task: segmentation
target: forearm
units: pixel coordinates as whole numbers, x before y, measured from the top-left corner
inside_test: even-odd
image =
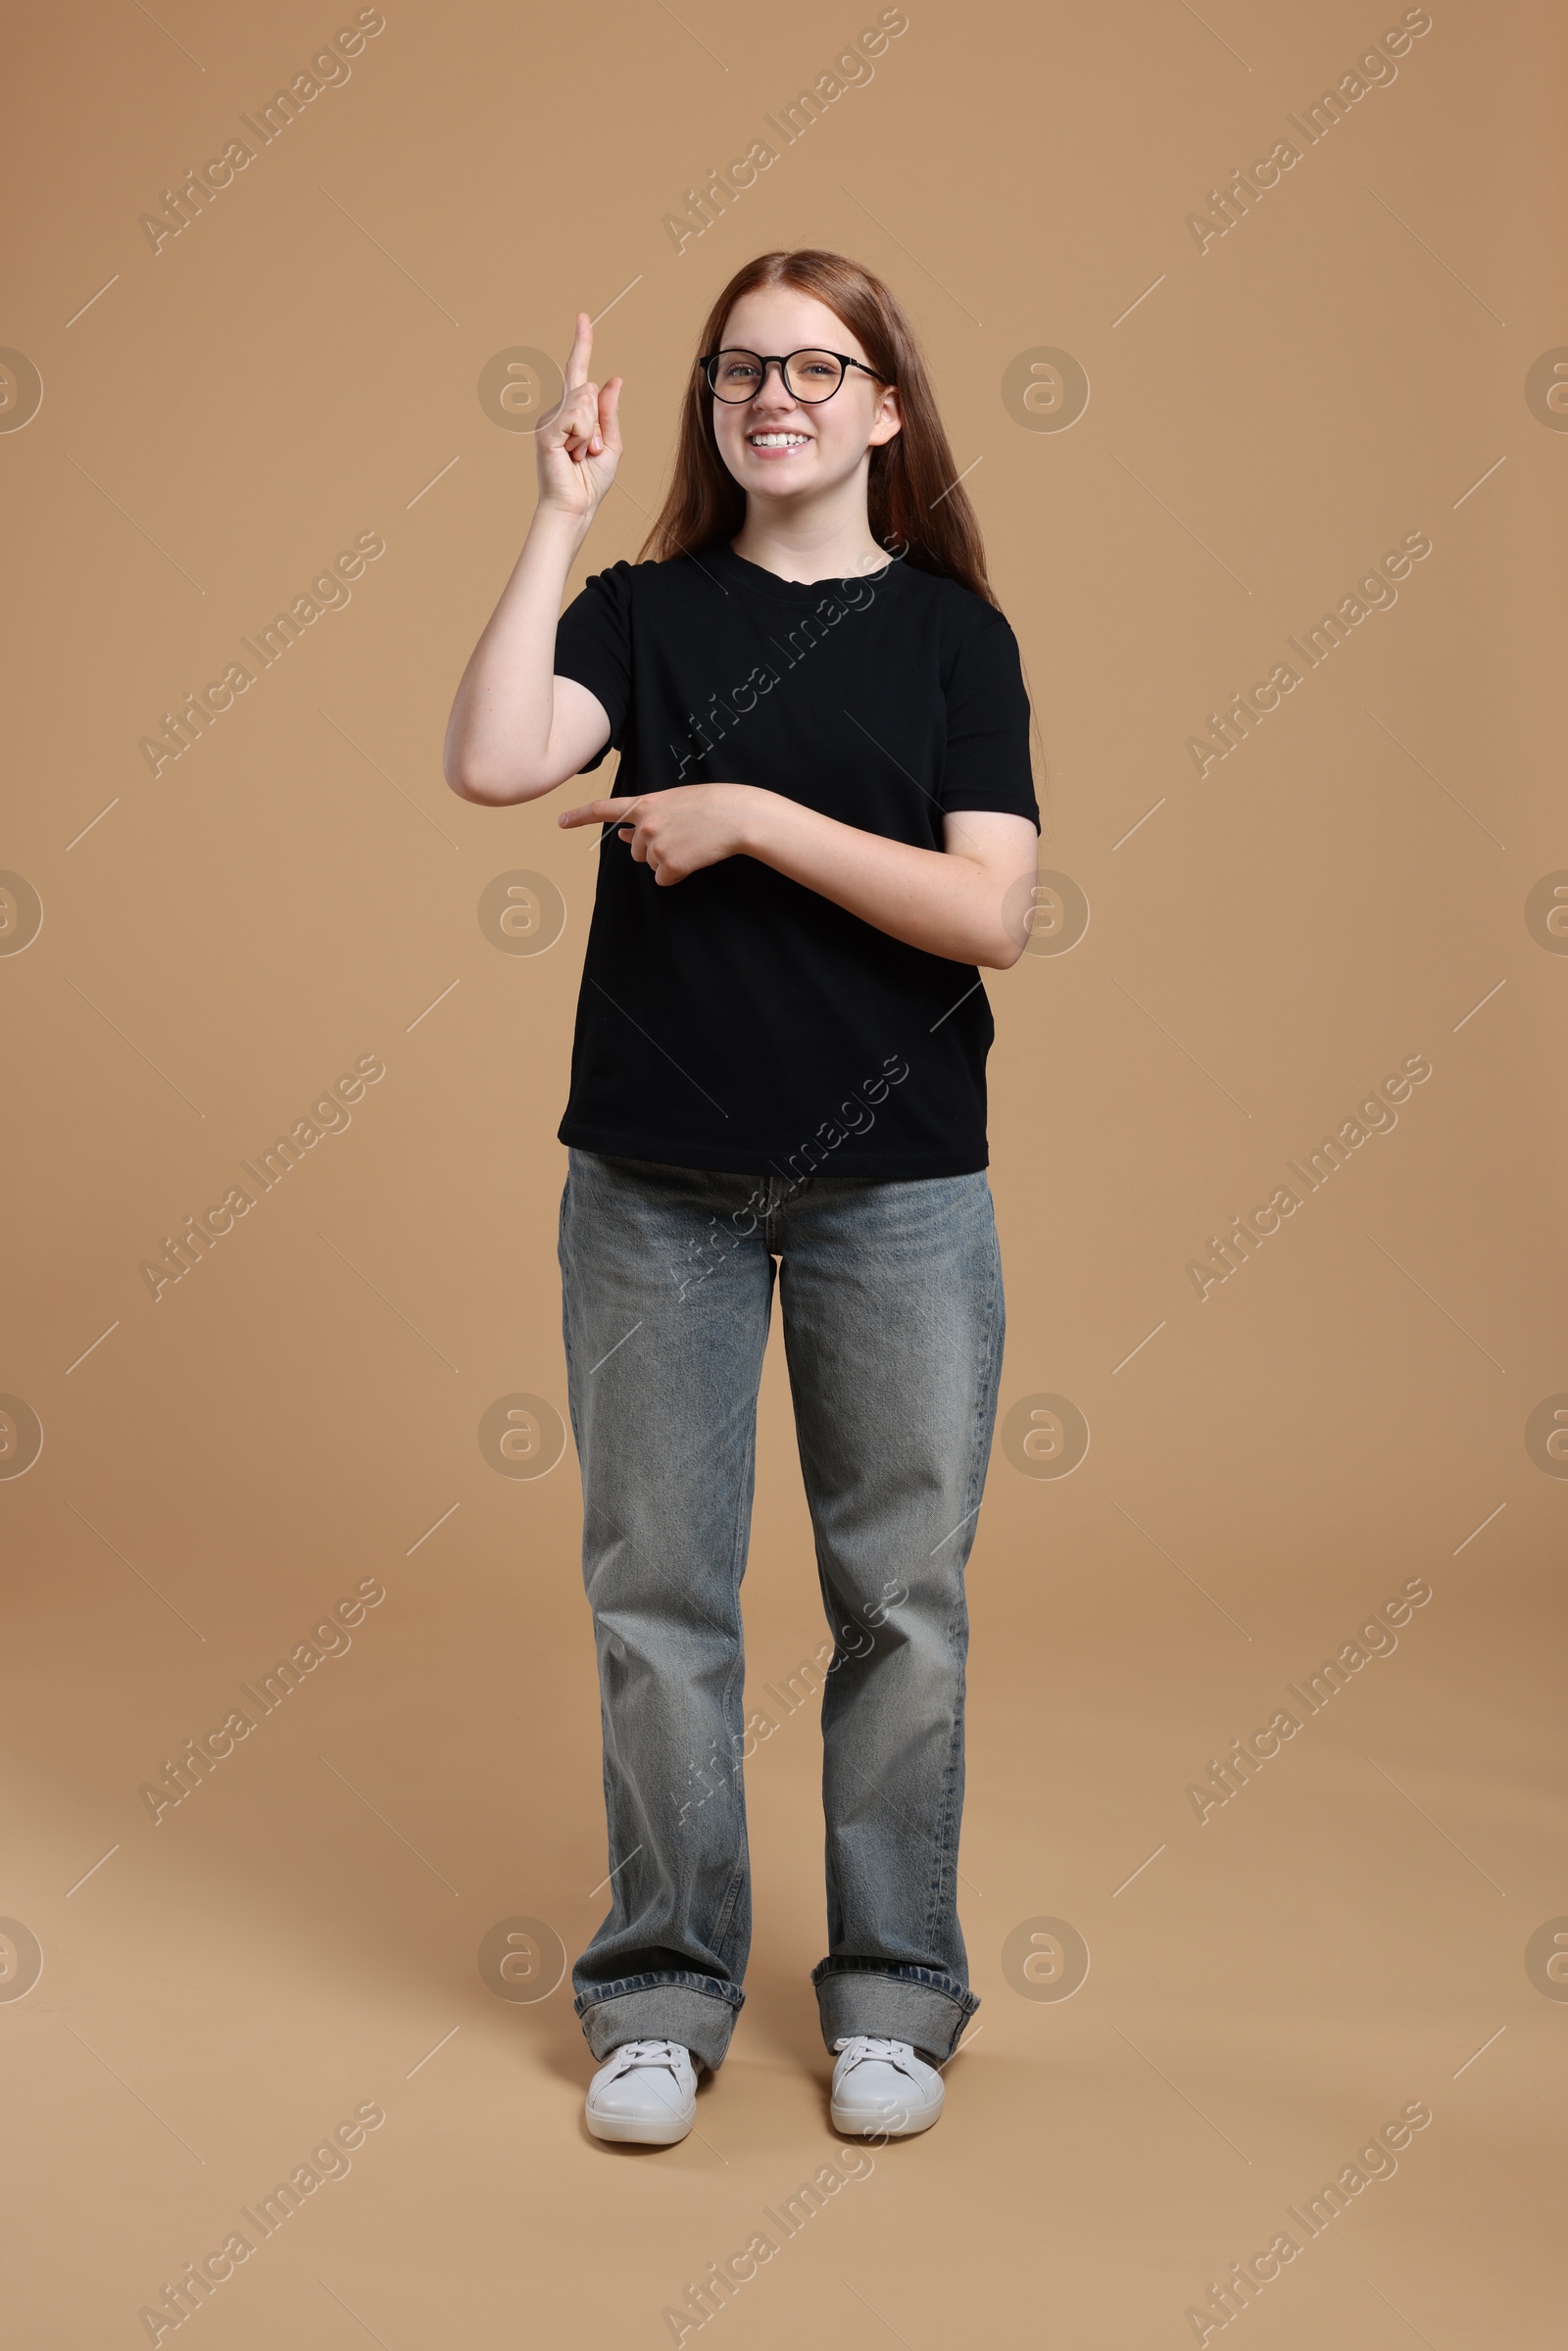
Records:
[[[962,855],[920,848],[848,825],[777,794],[759,791],[745,823],[744,852],[806,886],[894,938],[954,961],[1006,968],[1016,959],[1020,945],[1004,927],[1004,885],[993,870]]]
[[[533,797],[530,787],[546,759],[554,720],[553,665],[557,625],[565,580],[589,529],[589,521],[543,505],[536,511],[514,568],[465,670],[454,700],[446,736],[442,770],[451,788],[475,801],[509,803]]]

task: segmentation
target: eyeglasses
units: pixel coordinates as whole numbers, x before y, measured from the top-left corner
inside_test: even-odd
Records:
[[[808,404],[824,401],[837,392],[849,367],[858,368],[880,383],[888,380],[855,357],[820,349],[803,349],[787,355],[762,356],[741,349],[725,349],[699,359],[710,391],[719,399],[733,404],[753,400],[765,384],[767,367],[777,364],[785,389],[796,401]]]

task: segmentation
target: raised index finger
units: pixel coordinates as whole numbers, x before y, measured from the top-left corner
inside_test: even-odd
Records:
[[[579,311],[576,317],[574,340],[566,365],[564,376],[564,388],[569,391],[588,381],[588,366],[593,336],[591,318],[586,312]]]

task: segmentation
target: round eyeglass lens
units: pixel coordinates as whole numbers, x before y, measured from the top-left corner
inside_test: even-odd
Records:
[[[826,397],[837,388],[844,374],[842,364],[834,353],[823,351],[804,351],[791,356],[786,370],[788,388],[796,399],[808,402]]]

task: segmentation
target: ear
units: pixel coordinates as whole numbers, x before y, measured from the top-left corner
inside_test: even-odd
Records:
[[[891,440],[903,428],[897,387],[885,386],[882,391],[877,416],[868,437],[868,446],[880,446]]]

